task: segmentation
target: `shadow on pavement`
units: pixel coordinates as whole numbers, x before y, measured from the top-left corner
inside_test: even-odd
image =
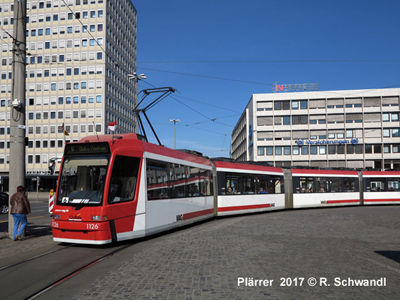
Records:
[[[385,257],[393,260],[398,263],[400,263],[400,251],[375,251],[375,253],[379,254]]]
[[[52,233],[52,232],[50,224],[48,225],[44,225],[30,224],[28,220],[28,223],[26,229],[26,238],[37,237],[49,235],[53,234]],[[4,222],[6,223],[0,223],[0,238],[4,237],[8,237],[8,222]]]

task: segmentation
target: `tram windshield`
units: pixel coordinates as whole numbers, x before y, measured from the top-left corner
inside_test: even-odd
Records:
[[[87,205],[98,205],[102,204],[104,190],[108,165],[109,161],[109,156],[93,156],[89,157],[87,156],[79,156],[67,157],[63,162],[58,192],[57,204],[79,206],[81,207]]]

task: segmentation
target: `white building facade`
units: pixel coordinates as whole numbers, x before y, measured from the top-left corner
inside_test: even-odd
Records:
[[[231,144],[232,158],[238,161],[249,161],[266,162],[274,166],[306,166],[326,168],[389,169],[400,169],[399,104],[400,89],[390,89],[297,92],[261,94],[253,95],[233,131]]]
[[[107,124],[117,119],[119,133],[135,131],[134,115],[132,111],[137,101],[137,83],[129,80],[128,75],[136,72],[136,54],[137,12],[130,0],[41,0],[27,2],[27,24],[26,39],[27,43],[26,76],[26,135],[29,139],[29,144],[26,149],[26,174],[48,174],[48,163],[51,158],[62,158],[64,146],[64,138],[68,141],[76,141],[88,135],[107,133]],[[0,51],[1,55],[0,74],[0,174],[7,175],[9,166],[10,120],[11,113],[13,21],[14,15],[13,0],[0,0]],[[63,123],[70,136],[64,137],[62,129]]]

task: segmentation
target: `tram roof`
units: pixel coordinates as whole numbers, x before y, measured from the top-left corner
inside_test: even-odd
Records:
[[[214,160],[214,163],[217,168],[222,168],[237,169],[246,170],[265,171],[272,172],[283,173],[283,169],[278,167],[274,167],[256,164],[248,164],[240,162],[234,162],[220,161]]]
[[[338,175],[342,176],[344,175],[353,176],[357,176],[359,172],[355,171],[343,170],[331,170],[313,169],[291,169],[292,174],[297,176],[302,175]]]
[[[206,158],[187,153],[182,151],[176,150],[150,143],[144,140],[142,136],[135,133],[129,133],[127,134],[114,134],[116,135],[108,134],[109,135],[88,136],[78,141],[78,143],[87,143],[104,142],[108,142],[112,150],[116,147],[128,146],[131,143],[140,144],[143,151],[159,155],[181,160],[189,161],[195,163],[211,166],[211,162]]]

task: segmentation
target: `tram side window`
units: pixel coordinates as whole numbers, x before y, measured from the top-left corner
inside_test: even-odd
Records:
[[[269,181],[269,190],[273,191],[271,192],[276,194],[283,193],[284,193],[284,177],[282,176],[270,176]]]
[[[189,171],[188,175],[187,188],[188,193],[187,194],[188,197],[207,196],[212,195],[212,176],[210,171],[202,169],[195,167],[188,167]]]
[[[358,183],[357,185],[358,178],[343,178],[344,193],[345,192],[356,192],[358,189]]]
[[[335,192],[341,192],[342,190],[342,182],[341,178],[337,178],[333,177],[334,178],[326,177],[317,177],[316,180],[316,191],[320,193],[323,193],[328,192],[326,193]]]
[[[159,161],[147,160],[147,188],[148,200],[163,199],[168,199],[170,194],[170,189],[171,183],[169,180],[169,163]]]
[[[243,194],[271,194],[275,193],[275,188],[274,184],[270,181],[270,177],[269,175],[259,174],[242,174],[243,192]]]
[[[384,191],[385,189],[385,179],[379,178],[371,178],[370,181],[369,187],[371,192],[375,192]]]
[[[171,162],[170,167],[171,172],[172,170],[171,179],[171,185],[172,197],[175,198],[185,197],[186,195],[186,179],[188,172],[188,168],[185,166],[177,164],[172,164]]]
[[[224,195],[226,194],[231,195],[236,194],[240,194],[239,185],[240,174],[234,173],[232,173],[218,172],[218,184],[219,182],[218,193],[220,195]]]
[[[210,170],[205,170],[200,168],[177,164],[158,161],[148,160],[147,163],[147,186],[148,200],[176,198],[205,196],[209,196],[213,194],[212,187],[212,174]]]
[[[213,195],[213,181],[212,172],[208,170],[202,170],[201,174],[200,187],[201,194],[205,196],[209,196]]]
[[[400,179],[398,178],[391,178],[389,179],[388,180],[388,191],[399,191],[399,183]]]
[[[112,172],[108,196],[108,203],[116,203],[128,201],[132,201],[135,195],[137,179],[140,161],[140,159],[138,158],[122,156],[116,156]]]
[[[283,183],[283,176],[276,176],[261,174],[250,174],[230,173],[218,172],[218,183],[219,181],[218,194],[221,195],[246,194],[269,194],[282,193],[284,192]]]
[[[314,178],[310,177],[300,177],[299,180],[299,185],[295,187],[296,194],[297,193],[310,193],[314,192]]]
[[[366,185],[365,183],[366,189],[366,191],[376,192],[383,191],[399,191],[400,189],[399,185],[400,179],[400,178],[367,178]]]

